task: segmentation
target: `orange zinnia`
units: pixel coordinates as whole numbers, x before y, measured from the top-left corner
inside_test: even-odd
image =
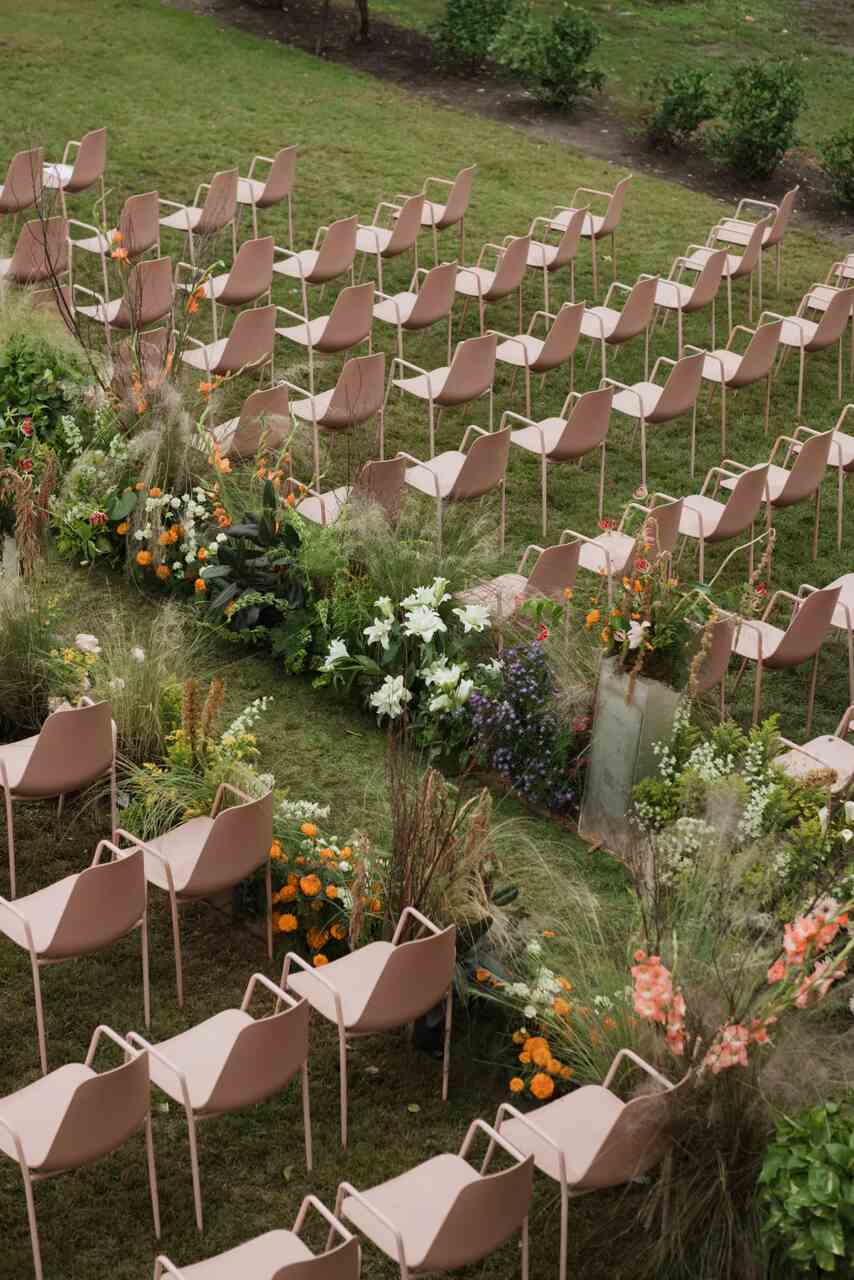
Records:
[[[152,552],[143,550],[137,553],[136,560],[139,565],[143,567],[149,566],[152,562]]]
[[[301,878],[299,883],[301,891],[307,896],[312,897],[319,893],[322,886],[319,877],[313,873],[309,875]]]
[[[314,838],[317,834],[317,828],[315,824],[310,822],[306,822],[301,825],[300,830],[302,834],[310,838]]]
[[[554,1081],[548,1074],[541,1072],[535,1075],[531,1081],[530,1088],[533,1095],[540,1100],[545,1100],[551,1097],[554,1092]]]

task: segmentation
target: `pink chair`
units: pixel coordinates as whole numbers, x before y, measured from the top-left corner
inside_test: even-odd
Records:
[[[842,547],[845,482],[848,476],[854,474],[854,436],[844,433],[840,429],[849,413],[854,411],[854,403],[844,407],[835,425],[832,444],[828,458],[828,466],[837,468],[837,549]],[[799,452],[802,446],[800,438],[820,434],[802,425],[795,428],[794,434],[795,442],[790,447],[791,452]],[[787,455],[786,464],[789,460]]]
[[[93,225],[74,219],[69,219],[69,226],[78,228],[90,234],[77,240],[71,239],[72,261],[74,252],[95,253],[99,255],[105,299],[109,294],[107,260],[113,251],[125,250],[128,260],[134,261],[153,251],[156,258],[160,257],[160,227],[158,217],[158,191],[152,191],[129,197],[124,203],[117,227],[104,231]]]
[[[503,551],[506,526],[506,473],[511,435],[510,427],[494,432],[487,432],[472,424],[466,430],[459,449],[445,451],[423,462],[403,451],[397,454],[413,464],[406,472],[406,484],[436,501],[438,555],[442,554],[443,504],[480,498],[497,488],[501,494],[499,545]],[[467,454],[466,447],[472,431],[477,436]]]
[[[749,282],[748,303],[748,318],[753,319],[753,274],[757,274],[761,310],[762,284],[762,246],[764,233],[769,229],[774,217],[770,215],[755,224],[742,254],[727,254],[724,265],[723,274],[727,287],[728,326],[731,331],[733,322],[732,305],[732,285],[735,280],[747,278]],[[685,257],[681,261],[681,270],[701,273],[718,250],[713,248],[715,233],[714,228],[709,236],[706,246],[690,244]]]
[[[283,448],[289,436],[290,426],[290,415],[288,387],[281,383],[268,389],[252,392],[245,401],[239,415],[211,429],[210,433],[223,457],[250,458],[255,456],[262,444],[273,449]]]
[[[375,291],[373,282],[343,288],[338,295],[330,314],[307,321],[297,313],[280,306],[276,308],[282,315],[296,319],[300,323],[276,328],[277,335],[308,349],[309,361],[309,387],[311,395],[315,394],[315,352],[321,355],[339,354],[367,342],[368,354],[372,353],[373,304]]]
[[[545,598],[561,601],[574,589],[579,557],[579,543],[567,543],[544,548],[534,544],[528,545],[514,573],[505,573],[457,594],[456,598],[463,604],[481,604],[500,621],[508,619],[528,600]],[[533,551],[539,554],[527,576],[524,570]]]
[[[319,430],[334,432],[350,430],[376,417],[378,428],[380,458],[384,456],[384,409],[385,355],[381,352],[366,356],[349,358],[344,365],[335,386],[327,391],[314,394],[285,379],[284,385],[304,398],[291,401],[290,407],[293,420],[312,424],[314,464],[313,488],[318,489],[320,478]]]
[[[274,379],[274,346],[276,307],[268,306],[245,309],[239,313],[228,336],[206,344],[188,334],[186,339],[194,349],[181,351],[181,361],[193,369],[207,374],[209,379],[215,376],[222,377],[269,364],[271,383]]]
[[[558,243],[549,243],[546,239],[539,241],[532,239],[537,225],[545,225],[547,236],[551,230],[551,219],[546,217],[534,217],[529,230],[530,241],[527,262],[528,269],[543,271],[544,307],[549,313],[549,278],[565,267],[569,267],[570,275],[569,301],[575,303],[575,265],[583,227],[589,208],[578,208],[561,231]],[[507,236],[504,241],[505,246],[513,237]]]
[[[82,193],[98,183],[100,187],[100,201],[103,205],[105,199],[104,176],[106,166],[107,132],[105,127],[88,132],[80,141],[71,140],[66,143],[61,162],[45,162],[43,170],[43,184],[46,189],[58,191],[63,217],[67,217],[66,195]],[[76,151],[73,164],[69,164],[72,150]]]
[[[438,232],[459,225],[460,249],[460,259],[465,257],[465,217],[470,201],[473,182],[477,169],[476,165],[461,170],[453,180],[429,176],[423,184],[422,193],[424,200],[421,216],[421,226],[432,231],[434,265],[439,265]],[[448,194],[444,204],[427,198],[431,187],[438,185],[448,188]],[[409,196],[400,194],[395,198],[406,201]]]
[[[449,365],[429,371],[399,357],[393,359],[386,394],[386,402],[393,386],[428,403],[429,434],[431,457],[435,452],[435,434],[444,408],[461,406],[488,395],[490,431],[493,424],[493,390],[497,345],[497,336],[491,332],[481,336],[463,340],[456,347]],[[415,377],[394,378],[395,368],[415,370]]]
[[[804,396],[806,355],[824,350],[836,344],[838,349],[837,360],[837,395],[840,400],[843,394],[842,371],[842,345],[854,301],[854,288],[836,289],[828,299],[824,285],[816,284],[804,295],[795,315],[787,317],[768,311],[763,312],[759,323],[766,317],[782,321],[780,343],[783,348],[778,365],[778,372],[789,350],[798,350],[799,357],[798,393],[796,411],[797,417],[801,418]],[[826,302],[825,307],[817,323],[804,317],[804,313],[815,301]]]
[[[579,208],[578,199],[581,195],[593,196],[608,201],[603,215],[586,213],[581,232],[582,236],[591,242],[593,285],[593,295],[598,297],[597,242],[610,237],[613,274],[615,280],[617,273],[616,233],[620,223],[628,186],[633,174],[618,181],[613,193],[582,187],[577,188],[572,198],[571,208],[558,206],[552,212],[551,230],[564,231]]]
[[[667,280],[659,279],[655,292],[655,306],[666,313],[670,311],[676,312],[677,326],[677,357],[681,359],[684,348],[684,317],[711,307],[711,343],[714,348],[716,341],[716,303],[728,257],[725,250],[718,250],[710,253],[700,268],[695,283],[690,286],[681,282],[681,273],[692,260],[683,256],[676,257]]]
[[[530,236],[524,236],[509,239],[504,246],[488,243],[482,247],[475,266],[463,266],[458,268],[455,286],[456,292],[465,298],[460,327],[464,326],[469,302],[477,298],[479,318],[479,331],[482,336],[485,330],[485,312],[486,304],[499,301],[515,293],[517,297],[518,327],[522,328],[522,286],[527,266]],[[488,250],[498,255],[495,269],[486,268],[481,264]]]
[[[526,333],[512,336],[493,330],[502,341],[496,351],[496,361],[512,366],[514,371],[510,391],[512,396],[517,374],[520,368],[524,369],[525,381],[525,414],[531,418],[531,374],[541,375],[541,391],[544,386],[547,373],[567,363],[570,368],[569,391],[574,390],[574,360],[584,313],[584,304],[563,304],[556,316],[544,311],[534,312]],[[540,340],[533,332],[540,317],[547,322],[546,335]]]
[[[0,215],[15,215],[36,206],[42,193],[43,177],[43,148],[37,147],[26,151],[16,153],[9,162],[4,181],[0,188]]]
[[[417,238],[420,230],[424,199],[422,194],[411,197],[402,204],[398,205],[383,201],[378,204],[370,225],[359,224],[356,239],[356,250],[366,256],[374,256],[380,295],[383,291],[383,260],[391,260],[408,252],[413,253],[413,270],[418,271]],[[379,220],[383,209],[390,210],[392,224],[390,228],[382,226]]]
[[[829,791],[836,797],[844,797],[854,782],[854,745],[847,740],[854,726],[854,705],[847,708],[834,734],[821,736],[801,745],[781,736],[780,742],[788,749],[775,757],[774,764],[796,780],[801,781],[818,772],[830,771],[836,776],[829,784]]]
[[[830,626],[844,633],[847,649],[849,680],[848,700],[854,704],[854,573],[850,572],[840,576],[828,584],[828,589],[839,588],[839,598],[831,620]],[[819,589],[809,584],[802,584],[798,589],[798,597],[802,598],[814,593]]]
[[[197,188],[192,204],[188,205],[159,198],[160,206],[175,208],[176,212],[160,219],[160,226],[187,234],[190,263],[196,267],[195,246],[196,239],[203,237],[210,239],[217,236],[227,227],[231,228],[233,257],[237,255],[236,226],[238,176],[237,168],[215,173],[210,183],[201,183]],[[203,206],[198,203],[203,191],[207,192]]]
[[[354,269],[358,223],[358,215],[334,221],[330,226],[321,226],[316,233],[312,249],[296,251],[277,246],[274,251],[284,259],[274,263],[274,272],[291,281],[299,282],[302,296],[303,320],[307,322],[309,317],[307,285],[324,285],[348,273],[351,284],[355,284]]]
[[[286,199],[288,208],[289,247],[293,249],[293,211],[292,198],[295,181],[298,146],[293,145],[280,149],[273,158],[257,155],[252,158],[247,178],[238,178],[237,205],[251,208],[253,236],[258,239],[258,227],[257,210],[273,207]],[[258,164],[270,165],[265,181],[255,177],[255,170]]]
[[[633,419],[640,425],[641,443],[641,489],[647,490],[646,427],[670,422],[687,413],[691,412],[690,475],[694,476],[696,449],[696,408],[705,356],[701,354],[691,354],[676,361],[660,356],[653,369],[650,380],[627,385],[609,377],[602,379],[600,385],[616,388],[612,406],[616,412]],[[655,380],[661,365],[671,366],[665,385],[659,386]]]
[[[403,332],[422,332],[443,320],[447,320],[447,360],[451,363],[452,311],[455,299],[456,263],[443,263],[428,270],[420,267],[413,275],[409,290],[388,296],[379,291],[376,296],[381,300],[374,306],[374,318],[382,323],[395,325],[397,333],[397,357],[402,360],[404,356]],[[418,291],[414,292],[419,279],[423,276]]]
[[[603,306],[585,307],[581,329],[581,334],[591,340],[588,364],[596,342],[600,344],[601,374],[603,378],[607,376],[607,348],[621,346],[636,337],[644,334],[644,369],[646,378],[649,372],[649,342],[655,299],[659,278],[642,276],[632,287],[615,281],[609,288]],[[608,305],[615,290],[625,293],[627,297],[621,311]]]
[[[679,534],[684,539],[697,539],[699,551],[698,577],[700,582],[705,582],[705,547],[734,538],[748,530],[751,545],[749,574],[753,573],[753,554],[752,549],[754,525],[767,493],[768,463],[753,466],[737,475],[721,467],[713,467],[707,472],[700,494],[686,496],[682,500],[683,508],[679,525]],[[723,481],[731,477],[736,481],[725,504],[715,498]],[[716,481],[711,497],[707,492],[712,479]]]
[[[786,193],[779,204],[747,198],[740,200],[733,218],[722,219],[711,231],[708,242],[743,246],[747,245],[756,223],[741,216],[745,209],[768,210],[773,216],[773,221],[763,234],[762,252],[772,248],[776,249],[776,287],[779,294],[781,278],[783,243],[799,189],[798,184]],[[762,309],[761,281],[760,277],[759,309]]]
[[[68,234],[68,222],[66,218],[55,217],[44,220],[36,219],[24,223],[19,234],[12,258],[0,258],[0,281],[17,286],[30,286],[35,284],[54,283],[70,275],[70,258]]]
[[[75,302],[74,313],[104,327],[108,350],[112,351],[112,330],[137,333],[160,323],[172,314],[174,291],[171,258],[143,259],[133,266],[128,274],[125,289],[120,297],[110,300],[94,291],[75,283],[72,290],[75,298],[80,294],[98,299],[95,304],[79,305]]]
[[[373,503],[381,508],[392,527],[398,522],[405,485],[406,458],[399,457],[394,459],[368,461],[360,469],[351,485],[345,485],[323,493],[310,488],[291,478],[288,482],[290,491],[297,498],[295,509],[299,515],[315,524],[327,526],[336,522],[351,498]]]
[[[849,253],[844,258],[832,264],[823,285],[814,285],[811,291],[807,305],[807,309],[825,312],[836,290],[847,287],[846,282],[854,281],[854,253]],[[854,328],[852,334],[849,374],[854,379]]]
[[[715,385],[721,388],[721,456],[726,455],[727,405],[727,390],[735,391],[765,379],[766,385],[764,424],[766,434],[768,429],[770,408],[770,395],[774,361],[777,352],[782,322],[774,321],[750,329],[739,324],[731,330],[726,348],[706,352],[702,370],[702,379],[710,384],[710,392]],[[749,345],[742,355],[731,349],[737,333],[751,334]],[[698,354],[702,349],[686,344],[685,351]]]
[[[651,496],[646,506],[633,501],[627,504],[616,527],[607,526],[598,535],[591,537],[570,528],[563,529],[560,536],[560,544],[566,544],[570,540],[578,546],[578,567],[605,579],[607,592],[608,608],[612,606],[614,580],[627,576],[636,557],[640,554],[652,563],[663,555],[672,556],[677,543],[682,512],[682,499],[673,500],[668,495],[655,493]],[[639,514],[642,518],[642,523],[637,533],[625,532],[630,517],[636,521]]]
[[[213,341],[219,338],[217,307],[237,309],[256,303],[264,296],[271,303],[274,244],[272,236],[246,241],[241,245],[228,272],[206,277],[199,285],[197,268],[181,261],[176,269],[176,286],[191,295],[191,301],[210,301],[212,310]],[[189,273],[189,281],[181,281],[181,271]]]

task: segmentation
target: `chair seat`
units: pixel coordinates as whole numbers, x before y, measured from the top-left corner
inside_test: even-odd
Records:
[[[10,789],[14,792],[22,779],[38,739],[38,734],[31,737],[14,742],[0,745],[0,761],[4,764]]]
[[[466,455],[459,450],[449,450],[437,455],[419,467],[406,468],[405,477],[406,484],[434,498],[437,496],[437,486],[427,473],[427,469],[438,479],[438,497],[447,498],[451,493],[466,459]]]
[[[724,504],[712,498],[702,495],[689,495],[683,499],[683,505],[679,525],[679,534],[698,538],[701,534],[705,540],[715,532],[725,508]]]
[[[189,881],[214,822],[208,816],[199,816],[184,823],[163,835],[148,842],[168,863],[171,868],[176,892],[179,896]],[[147,882],[168,891],[168,880],[165,867],[162,862],[146,851],[144,857]]]
[[[252,178],[239,178],[237,189],[237,203],[244,205],[259,204],[264,194],[266,183]]]
[[[521,334],[512,341],[507,340],[500,343],[496,350],[496,360],[523,368],[527,362],[533,369],[542,352],[544,344],[543,340],[527,334]]]
[[[557,255],[559,246],[537,241],[530,241],[527,258],[527,266],[534,268],[550,267]]]
[[[425,199],[423,202],[420,223],[421,227],[433,227],[434,225],[438,227],[442,225],[446,210],[446,205]]]
[[[397,324],[399,311],[401,325],[405,326],[415,306],[417,299],[417,294],[407,291],[393,295],[394,301],[390,298],[373,305],[373,317],[385,323]]]
[[[427,400],[432,397],[435,401],[440,396],[447,379],[449,367],[445,366],[433,370],[427,373],[405,378],[393,380],[393,385],[419,398]]]
[[[183,362],[194,368],[204,372],[210,367],[211,372],[215,373],[225,351],[228,339],[222,338],[207,344],[203,347],[198,348],[194,347],[181,352],[181,358]]]
[[[173,213],[159,219],[160,225],[167,228],[185,231],[189,229],[194,230],[200,221],[203,211],[200,207],[190,206],[185,206]]]
[[[809,293],[807,306],[811,309],[825,312],[830,302],[838,290],[831,286],[823,286],[819,285],[812,288]]]
[[[83,315],[99,324],[122,328],[130,328],[129,323],[117,323],[120,310],[122,306],[123,299],[116,299],[105,303],[88,306],[76,306],[75,310],[77,314]]]
[[[735,352],[724,349],[716,349],[710,355],[716,359],[706,358],[703,365],[702,376],[705,380],[720,384],[723,379],[728,384],[737,376],[742,362],[742,356]]]
[[[324,966],[318,974],[340,994],[344,1027],[349,1030],[358,1030],[360,1019],[394,948],[390,942],[374,942]],[[305,997],[316,1011],[333,1023],[337,1022],[334,1000],[331,993],[324,984],[305,972],[297,971],[289,975],[288,984],[298,995]],[[369,1029],[377,1030],[397,1025],[393,1022],[386,1024],[381,1023]]]
[[[581,235],[585,237],[597,236],[601,230],[604,220],[603,216],[587,213],[584,218],[582,226]],[[565,231],[577,209],[566,209],[557,214],[549,228],[554,231]]]
[[[216,1256],[194,1264],[181,1266],[181,1274],[188,1280],[276,1280],[282,1268],[290,1264],[310,1261],[314,1256],[308,1248],[298,1237],[288,1230],[279,1229],[270,1231],[256,1238]]]
[[[531,426],[515,430],[511,434],[511,443],[540,456],[552,454],[560,442],[567,425],[565,420],[560,418],[548,418],[539,423],[536,428]],[[540,433],[542,431],[542,444]]]
[[[305,278],[310,281],[320,253],[314,250],[303,250],[298,252],[292,257],[288,257],[275,262],[273,268],[274,272],[290,278],[301,279],[300,267]]]
[[[113,237],[116,233],[115,228],[106,233],[71,241],[72,247],[83,251],[104,254],[111,252],[113,244]]]
[[[334,388],[320,393],[312,397],[291,402],[289,407],[293,417],[305,422],[313,422],[316,418],[318,425],[324,425],[323,420],[333,399]]]
[[[154,1046],[178,1068],[186,1077],[191,1105],[194,1111],[204,1111],[234,1045],[241,1031],[253,1023],[252,1016],[239,1009],[227,1009],[181,1033]],[[150,1055],[150,1080],[177,1102],[184,1105],[179,1079],[154,1056]]]
[[[351,486],[343,486],[318,496],[309,496],[299,502],[296,508],[298,514],[316,524],[327,525],[333,524],[339,517],[351,493]]]
[[[694,291],[694,286],[684,284],[678,281],[670,280],[659,280],[656,287],[655,296],[655,305],[671,309],[680,307],[684,309],[690,304]]]
[[[772,504],[776,503],[779,498],[783,495],[791,473],[785,468],[773,464],[768,466],[767,481],[767,490],[770,494]],[[722,489],[732,490],[737,483],[736,479],[725,478],[719,483]]]
[[[623,1111],[625,1104],[608,1089],[598,1085],[587,1085],[536,1109],[532,1114],[532,1121],[557,1144],[564,1153],[567,1181],[570,1186],[582,1181],[603,1141]],[[537,1168],[555,1180],[560,1180],[557,1152],[517,1119],[511,1117],[501,1123],[501,1135],[525,1155],[533,1155]]]
[[[794,747],[774,758],[774,764],[782,769],[791,777],[801,779],[819,770],[829,769],[835,772],[836,780],[831,785],[831,791],[835,794],[845,793],[854,779],[854,745],[834,735],[824,735],[810,741],[802,746]]]
[[[683,267],[699,272],[703,269],[712,255],[718,251],[710,247],[704,247],[696,250],[684,259]],[[742,259],[741,255],[727,254],[723,270],[723,276],[737,277],[741,273]]]
[[[479,584],[463,592],[457,594],[456,598],[464,605],[473,604],[483,605],[492,613],[504,618],[510,617],[527,594],[528,579],[524,575],[517,573],[507,573]]]
[[[618,412],[637,419],[640,411],[640,406],[638,402],[638,394],[641,398],[644,418],[648,418],[653,415],[661,397],[663,389],[654,383],[645,381],[632,384],[632,391],[620,390],[615,393],[612,403],[612,408]]]
[[[616,328],[622,313],[610,307],[597,305],[592,307],[585,307],[582,317],[581,332],[584,336],[601,340],[603,328],[605,339],[609,338]],[[602,323],[601,327],[594,317],[598,317]]]
[[[854,470],[854,435],[849,435],[837,430],[834,434],[827,466],[840,467],[845,471]],[[793,452],[800,453],[803,443],[797,442],[792,447]]]
[[[385,253],[392,238],[393,231],[372,224],[368,226],[358,226],[356,236],[356,245],[357,251],[376,255],[378,245],[380,253]]]
[[[30,925],[36,955],[43,955],[49,948],[78,878],[77,874],[72,874],[30,895],[14,900],[14,909],[26,918]],[[0,906],[0,932],[21,947],[29,949],[24,924],[14,915]]]
[[[94,1077],[95,1071],[81,1063],[69,1063],[15,1092],[0,1099],[0,1118],[20,1136],[24,1161],[30,1169],[37,1170],[45,1161],[74,1094],[79,1085]],[[4,1126],[0,1124],[0,1151],[17,1162],[18,1158],[12,1138]]]
[[[631,536],[616,530],[608,530],[597,536],[591,543],[582,543],[579,552],[579,567],[592,572],[607,574],[606,551],[611,561],[611,576],[620,577],[625,573],[634,550],[636,540]]]
[[[321,341],[329,321],[329,316],[325,315],[297,325],[276,328],[276,334],[305,347],[316,347]]]
[[[715,237],[719,242],[746,246],[750,240],[755,224],[749,221],[740,219],[724,219],[719,225]],[[766,228],[763,233],[762,241],[765,246],[772,228]]]
[[[763,664],[767,664],[769,657],[772,657],[785,635],[784,631],[770,623],[759,620],[752,620],[750,625],[737,627],[732,653],[752,661],[759,661],[760,638],[762,645]]]
[[[465,270],[459,269],[455,281],[455,291],[463,296],[476,297],[482,296],[486,301],[495,282],[496,272],[482,267],[466,267]]]
[[[405,1258],[408,1267],[415,1270],[424,1262],[438,1231],[459,1194],[465,1187],[480,1181],[480,1176],[467,1162],[457,1155],[446,1153],[432,1158],[399,1176],[362,1193],[365,1198],[396,1226],[402,1238]],[[396,1261],[398,1256],[396,1241],[387,1228],[367,1208],[351,1197],[344,1197],[341,1214],[389,1257]]]
[[[73,166],[57,162],[48,162],[43,165],[43,185],[54,190],[67,186],[73,175]]]
[[[801,334],[803,334],[804,347],[808,348],[813,340],[818,328],[816,323],[807,319],[799,317],[785,318],[781,326],[780,343],[798,349],[801,344]]]

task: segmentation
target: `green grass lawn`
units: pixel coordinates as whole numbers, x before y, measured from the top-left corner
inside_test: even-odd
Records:
[[[109,187],[115,208],[127,194],[157,186],[165,198],[186,200],[210,173],[297,140],[302,146],[296,207],[298,245],[310,245],[316,226],[357,210],[365,220],[382,196],[417,188],[427,173],[451,174],[466,162],[480,165],[467,239],[472,258],[480,242],[527,229],[530,218],[568,200],[577,184],[612,188],[619,171],[568,150],[547,146],[503,127],[425,104],[383,84],[147,0],[46,0],[37,8],[0,0],[5,59],[16,71],[0,81],[2,156],[36,141],[57,159],[65,140],[106,122],[110,129]],[[213,1122],[201,1131],[201,1154],[208,1227],[202,1244],[195,1237],[183,1122],[174,1109],[155,1113],[166,1251],[186,1263],[288,1219],[309,1187],[330,1201],[341,1176],[363,1187],[460,1140],[469,1117],[493,1114],[501,1089],[461,1017],[455,1044],[451,1103],[440,1105],[438,1065],[396,1039],[359,1044],[353,1057],[352,1147],[344,1159],[337,1144],[337,1080],[334,1044],[322,1028],[315,1031],[312,1067],[317,1169],[310,1179],[303,1172],[297,1092],[246,1115]],[[261,760],[295,796],[329,802],[341,835],[357,824],[381,831],[387,822],[382,741],[369,720],[304,682],[284,679],[270,662],[231,650],[210,657],[211,668],[225,666],[231,706],[272,691],[277,702],[260,732]],[[46,1274],[80,1280],[147,1276],[153,1254],[140,1141],[110,1162],[37,1188]],[[152,920],[154,1036],[162,1038],[238,998],[253,967],[265,967],[262,943],[206,908],[188,910],[184,929],[188,1002],[183,1018],[175,1010],[171,952],[164,904],[155,901]],[[129,941],[103,957],[49,970],[43,978],[52,1063],[81,1056],[92,1027],[104,1018],[121,1031],[142,1025],[137,944]],[[703,239],[722,207],[706,197],[643,176],[634,182],[619,247],[619,277],[631,282],[641,270],[665,270],[688,242]],[[60,827],[45,805],[21,810],[19,834],[22,893],[81,866],[105,827],[105,814],[73,807]],[[0,947],[1,1026],[0,1095],[35,1077],[37,1062],[28,966],[10,945]],[[792,590],[805,579],[821,585],[850,567],[850,551],[835,552],[833,482],[827,481],[825,521],[817,563],[809,558],[811,510],[797,508],[780,516],[774,583]],[[550,823],[529,819],[527,828],[555,877],[580,872],[615,902],[620,881],[602,855],[590,855]],[[601,1240],[616,1193],[573,1208],[572,1274],[591,1279],[620,1275]],[[509,478],[508,568],[529,541],[540,541],[538,476],[529,460],[513,456]],[[70,583],[69,630],[95,630],[100,609],[148,607],[120,583],[64,568]],[[550,538],[566,525],[595,531],[597,473],[590,466],[553,475]],[[784,293],[765,304],[790,312],[809,283],[823,277],[838,249],[809,235],[793,233],[787,246]],[[23,1196],[13,1166],[0,1166],[0,1219],[6,1229],[0,1277],[26,1277],[30,1266]],[[654,487],[689,493],[687,425],[651,432],[650,473]],[[639,481],[639,456],[628,429],[617,421],[608,458],[607,514],[617,516]],[[730,427],[730,454],[752,463],[766,453],[758,389],[734,402]],[[835,643],[823,659],[817,721],[824,730],[834,725],[847,700],[845,651]],[[533,1231],[532,1276],[556,1272],[557,1217],[549,1187],[538,1188]],[[765,709],[782,711],[785,731],[800,734],[807,673],[803,670],[766,679]],[[388,448],[426,454],[426,417],[409,404],[391,401],[387,424]],[[831,358],[810,362],[807,421],[828,428],[838,414]],[[795,366],[791,361],[774,390],[771,436],[792,430]],[[697,482],[718,458],[717,403],[700,413]],[[408,357],[427,367],[442,364],[442,338],[428,336],[407,345]],[[449,415],[438,436],[450,448],[471,419],[485,425],[485,407]],[[536,400],[537,417],[558,411],[566,388],[554,377]],[[516,1254],[509,1246],[476,1274],[496,1278],[515,1275]],[[642,374],[642,353],[629,351],[615,361],[613,375],[629,382]],[[278,371],[302,381],[306,367],[281,349]],[[673,326],[655,336],[655,354],[674,354]],[[370,1278],[393,1274],[368,1249],[364,1274]],[[388,271],[387,287],[405,288],[409,270],[399,263]],[[531,279],[525,297],[526,316],[541,304],[540,283]],[[578,298],[590,296],[589,258],[582,252]],[[521,409],[502,374],[496,405]],[[262,222],[285,244],[285,219],[275,211]],[[495,327],[513,330],[510,305],[489,314]],[[687,341],[707,342],[707,320],[689,323]],[[91,201],[85,195],[72,203],[73,214],[91,221]],[[331,463],[330,480],[344,473],[344,448]],[[586,375],[581,362],[579,386],[595,386],[595,364]],[[293,306],[297,296],[282,289],[276,300]],[[354,448],[371,457],[372,444],[364,439]],[[391,336],[377,333],[383,349],[392,352]],[[507,800],[501,812],[521,812]]]

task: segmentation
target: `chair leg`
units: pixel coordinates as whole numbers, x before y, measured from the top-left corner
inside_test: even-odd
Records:
[[[529,1280],[529,1227],[528,1218],[526,1217],[523,1222],[521,1230],[521,1272],[522,1280]]]
[[[155,1237],[159,1240],[161,1235],[161,1229],[158,1188],[151,1122],[150,1114],[146,1116],[144,1130],[149,1187]]]
[[[550,310],[549,305],[549,289],[548,268],[544,265],[543,272],[544,294],[544,307],[547,314]]]
[[[13,801],[10,792],[4,788],[5,809],[6,813],[7,842],[10,884],[10,897],[14,900],[16,896],[16,870],[13,813]]]
[[[198,1154],[197,1137],[195,1119],[191,1108],[185,1108],[188,1128],[188,1137],[196,1224],[199,1234],[203,1234],[203,1212]]]
[[[754,693],[752,717],[752,725],[755,726],[758,722],[759,710],[761,702],[761,696],[763,673],[764,668],[761,659],[757,663],[757,667],[754,685]]]
[[[441,498],[437,498],[437,543],[438,555],[440,559],[442,555],[443,541],[443,503]]]
[[[292,250],[293,248],[294,239],[293,234],[293,214],[292,197],[289,193],[287,198],[288,210],[289,247]]]
[[[438,234],[434,219],[432,226],[433,253],[434,265],[438,265]]]
[[[817,553],[820,529],[821,507],[822,490],[821,483],[819,483],[816,493],[814,530],[812,548],[812,558],[814,562],[817,557]]]
[[[348,1136],[348,1089],[347,1066],[347,1050],[346,1033],[339,1028],[339,1064],[340,1086],[340,1123],[342,1148],[346,1149]]]
[[[150,978],[149,951],[148,923],[147,906],[142,918],[140,927],[141,933],[141,953],[143,977],[144,1015],[146,1029],[151,1027]]]
[[[308,1064],[304,1063],[301,1070],[302,1082],[301,1080],[302,1093],[306,1168],[309,1173],[313,1170],[312,1140]]]
[[[592,235],[591,240],[592,274],[593,290],[594,297],[598,298],[598,276],[597,253],[597,248],[596,237]]]
[[[696,449],[696,430],[697,406],[696,399],[692,410],[691,433],[690,456],[690,478],[693,480],[695,473]]]
[[[489,424],[489,430],[491,433],[494,429],[494,391],[492,385],[488,391]]]
[[[646,427],[645,418],[642,414],[640,422],[642,464],[641,469],[641,485],[645,497],[647,490],[647,470],[646,447]]]
[[[600,448],[601,457],[600,464],[599,492],[598,499],[598,518],[600,522],[603,517],[606,458],[606,448],[604,442]]]
[[[721,383],[721,461],[726,457],[726,442],[727,420],[726,391],[726,385],[723,380]]]
[[[770,404],[772,380],[772,373],[769,373],[766,383],[765,410],[764,413],[764,433],[767,437],[769,427],[770,411]]]
[[[499,550],[503,552],[505,543],[506,529],[506,480],[504,477],[501,482],[500,530],[500,535],[499,539],[500,545]]]
[[[428,401],[428,420],[429,432],[430,454],[431,457],[435,456],[435,414],[433,401],[431,397]]]
[[[37,957],[31,953],[31,963],[37,1030],[37,1034],[42,1075],[47,1075],[48,1071],[46,1044],[46,1037],[40,977],[40,966]]]
[[[176,976],[177,1003],[179,1008],[183,1008],[183,987],[182,960],[178,906],[174,891],[170,891],[170,906],[173,936]]]
[[[32,1182],[28,1167],[24,1165],[21,1170],[24,1188],[31,1243],[35,1276],[35,1280],[43,1280],[43,1273],[38,1232]]]
[[[114,757],[111,765],[110,774],[110,791],[111,813],[111,837],[114,843],[118,819],[117,814],[117,785],[116,762]]]
[[[807,717],[805,731],[805,737],[809,739],[811,731],[814,708],[820,651],[821,649],[817,650],[813,660],[808,699]]]
[[[547,475],[548,461],[547,457],[544,453],[541,457],[541,513],[542,535],[545,539],[547,531]]]
[[[527,363],[525,366],[525,393],[526,415],[529,419],[531,416],[531,384],[530,367]],[[512,395],[512,387],[511,392]]]
[[[568,1226],[568,1189],[565,1182],[561,1184],[560,1236],[559,1280],[566,1280],[567,1272]]]
[[[802,415],[805,363],[805,356],[802,348],[800,351],[799,369],[798,390],[796,416],[800,422]]]
[[[837,549],[841,550],[842,544],[845,473],[840,465],[838,471],[837,494]]]
[[[453,988],[451,985],[446,996],[446,1004],[444,1034],[442,1083],[442,1099],[445,1103],[448,1099],[450,1066],[450,1056],[452,1025],[453,1001]]]

